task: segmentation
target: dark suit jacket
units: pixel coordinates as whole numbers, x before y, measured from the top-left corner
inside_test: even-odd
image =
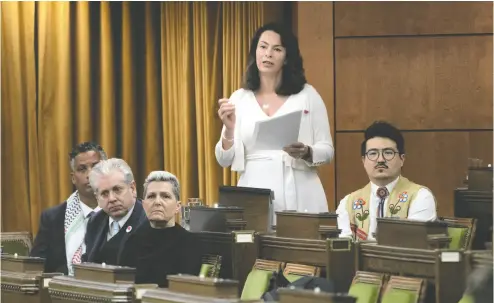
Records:
[[[104,211],[100,211],[90,219],[88,223],[85,238],[86,252],[82,257],[82,262],[95,262],[98,253],[103,245],[107,240],[107,233],[108,229],[106,227],[109,223],[109,216]],[[141,224],[148,221],[141,202],[140,200],[136,200],[132,213],[126,223],[133,228],[128,232],[126,232],[121,242],[118,254],[117,259],[125,248],[126,242],[130,235],[134,233]],[[119,263],[114,265],[120,265]]]
[[[66,207],[68,206],[66,201],[61,204],[48,209],[42,212],[38,232],[34,241],[33,247],[29,256],[45,258],[45,267],[44,272],[61,272],[68,275],[68,273],[65,244],[64,225]]]

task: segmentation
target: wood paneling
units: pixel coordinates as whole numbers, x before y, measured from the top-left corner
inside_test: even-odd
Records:
[[[335,172],[322,169],[321,174],[331,208],[332,188],[336,186],[336,203],[348,193],[365,185],[369,181],[361,162],[360,145],[364,134],[343,132],[350,130],[363,130],[375,120],[387,120],[401,129],[415,130],[404,132],[407,143],[407,158],[403,174],[416,182],[429,186],[438,199],[440,215],[453,215],[453,190],[461,185],[467,169],[468,157],[483,158],[485,164],[492,163],[493,76],[492,43],[492,2],[362,2],[334,2],[334,34],[331,26],[332,16],[331,3],[315,2],[299,2],[294,5],[294,27],[298,35],[307,77],[321,94],[328,108],[336,147]],[[334,42],[335,51],[330,50]],[[490,131],[469,131],[477,129]],[[336,87],[332,82],[335,76]],[[333,101],[333,88],[336,93]]]
[[[461,37],[431,37],[342,39],[336,40],[336,104],[337,130],[363,130],[375,119],[384,119],[392,122],[402,129],[491,129],[493,117],[492,98],[493,86],[492,36],[463,36]],[[310,61],[317,62],[323,57],[316,57]]]
[[[332,2],[319,2],[315,3],[307,2],[298,2],[295,9],[297,24],[297,31],[301,54],[304,60],[305,73],[308,81],[318,91],[325,103],[327,110],[333,137],[335,128],[334,119],[334,96],[333,43],[333,31],[332,12],[333,6]],[[319,168],[319,174],[327,196],[329,209],[334,211],[335,186],[334,175],[335,177],[334,163]]]
[[[438,211],[440,216],[453,216],[454,198],[454,189],[461,185],[467,172],[468,157],[480,158],[484,159],[484,164],[492,164],[493,152],[493,131],[468,132],[464,131],[455,131],[453,132],[405,132],[406,161],[402,172],[404,176],[417,183],[429,187],[438,201]],[[363,133],[337,133],[337,154],[339,155],[337,165],[337,196],[338,200],[342,199],[345,195],[365,185],[368,181],[360,156],[360,145],[363,139]]]
[[[336,36],[371,36],[394,35],[452,34],[493,33],[493,6],[492,2],[412,2],[377,2],[364,1],[360,2],[335,2],[335,28]]]

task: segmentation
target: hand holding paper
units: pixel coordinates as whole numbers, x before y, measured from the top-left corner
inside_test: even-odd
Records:
[[[310,151],[309,152],[309,147],[305,145],[306,144],[300,142],[296,142],[296,143],[291,144],[284,147],[283,150],[287,153],[292,157],[297,159],[302,158],[307,155]]]
[[[266,120],[256,122],[254,136],[256,138],[255,145],[255,149],[260,150],[282,150],[287,146],[292,144],[298,142],[299,133],[302,114],[302,110],[300,110]]]

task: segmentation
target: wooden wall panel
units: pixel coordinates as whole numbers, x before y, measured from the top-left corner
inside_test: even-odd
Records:
[[[334,142],[334,132],[335,128],[334,119],[334,91],[333,48],[333,30],[332,13],[333,5],[331,2],[319,2],[315,3],[307,2],[298,2],[294,10],[295,19],[297,22],[296,32],[298,36],[301,54],[304,60],[305,73],[308,81],[318,91],[325,103],[329,118]],[[334,162],[329,165],[325,165],[319,168],[319,174],[327,196],[329,209],[334,211],[335,187],[335,171]]]
[[[336,149],[337,158],[336,167],[337,174],[336,175],[337,181],[336,196],[337,203],[348,194],[364,186],[369,182],[369,180],[362,163],[360,151],[360,145],[363,139],[363,135],[362,131],[357,133],[337,133],[336,138],[337,142]]]
[[[493,6],[492,2],[412,2],[399,1],[393,2],[377,2],[364,1],[360,2],[335,2],[335,30],[336,36],[371,36],[396,35],[450,34],[492,33],[493,11]]]
[[[335,43],[336,69],[336,104],[337,130],[363,130],[375,119],[386,119],[403,129],[491,129],[493,116],[492,98],[493,86],[492,36],[463,36],[461,37],[430,37],[337,39]]]
[[[438,202],[438,211],[440,216],[453,216],[454,212],[454,189],[461,186],[467,172],[468,157],[483,158],[486,165],[492,163],[493,147],[493,135],[492,131],[469,132],[465,131],[454,131],[452,132],[405,132],[406,161],[402,173],[406,177],[415,182],[430,188]],[[337,151],[340,156],[337,163],[337,180],[345,180],[345,182],[338,182],[337,195],[338,200],[342,199],[345,195],[361,187],[369,181],[362,164],[360,154],[360,147],[363,137],[363,133],[337,133]]]

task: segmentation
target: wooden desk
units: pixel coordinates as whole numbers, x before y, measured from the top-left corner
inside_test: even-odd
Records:
[[[2,260],[1,281],[1,301],[9,303],[25,302],[34,303],[50,303],[51,301],[48,291],[48,281],[54,276],[63,274],[57,273],[45,274],[42,272],[44,268],[44,259],[31,257],[19,256],[14,256],[5,254],[1,256]]]
[[[356,270],[384,273],[394,275],[424,278],[429,281],[426,302],[446,303],[457,302],[461,299],[465,286],[464,279],[460,278],[465,275],[465,259],[462,251],[417,249],[385,246],[374,244],[366,244],[356,243]]]
[[[276,236],[281,237],[308,239],[322,239],[321,234],[321,227],[326,228],[330,226],[337,226],[337,214],[333,213],[308,213],[292,211],[283,211],[281,212],[276,212],[277,221],[276,232]]]
[[[461,218],[477,218],[477,224],[476,232],[471,249],[476,250],[486,249],[485,242],[492,242],[492,233],[491,229],[493,224],[493,191],[472,191],[465,188],[459,188],[455,190],[454,216]]]
[[[220,186],[219,191],[219,206],[234,206],[244,208],[244,219],[246,222],[245,230],[251,230],[264,233],[271,232],[272,220],[271,216],[272,212],[271,210],[272,206],[272,195],[271,190],[255,188],[231,186]]]
[[[243,231],[237,231],[228,233],[212,232],[199,232],[195,233],[201,241],[201,249],[204,254],[221,255],[222,259],[219,278],[237,280],[239,283],[239,293],[240,293],[247,277],[257,257],[259,247],[258,234],[253,232]]]
[[[285,288],[278,291],[280,298],[279,302],[282,303],[356,303],[356,298],[347,295],[341,294],[318,292],[313,290],[293,289]]]
[[[326,249],[326,241],[324,240],[305,239],[287,238],[268,235],[259,235],[259,253],[258,258],[293,263],[303,264],[317,266],[325,269],[327,260]]]

